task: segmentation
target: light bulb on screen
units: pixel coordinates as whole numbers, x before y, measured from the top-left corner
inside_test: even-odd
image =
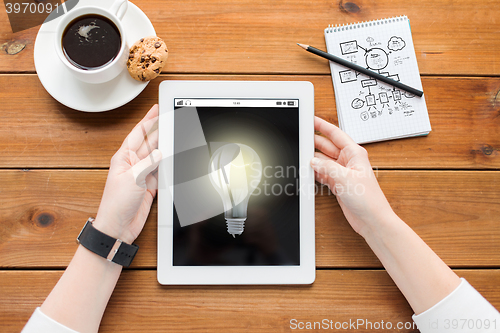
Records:
[[[262,166],[260,158],[254,150],[247,145],[230,143],[223,146],[216,150],[210,159],[209,168],[209,177],[212,184],[219,194],[223,202],[228,233],[234,237],[243,233],[244,229],[244,223],[247,218],[247,211],[249,199],[253,192],[260,183],[262,174]]]

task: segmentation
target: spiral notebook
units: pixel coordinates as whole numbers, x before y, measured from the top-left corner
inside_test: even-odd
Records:
[[[336,101],[339,125],[341,129],[348,133],[358,144],[409,137],[414,136],[427,135],[431,130],[430,123],[425,100],[425,96],[419,97],[330,61],[330,65]],[[325,29],[325,39],[328,52],[422,91],[422,86],[413,44],[409,20],[406,16],[391,18],[340,26],[330,26]]]

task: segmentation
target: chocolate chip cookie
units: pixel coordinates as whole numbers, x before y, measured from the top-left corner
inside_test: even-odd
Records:
[[[151,80],[157,77],[166,63],[168,56],[168,50],[165,43],[161,38],[154,36],[142,38],[133,45],[130,49],[129,58],[127,62],[127,67],[130,74],[134,79],[143,82]]]

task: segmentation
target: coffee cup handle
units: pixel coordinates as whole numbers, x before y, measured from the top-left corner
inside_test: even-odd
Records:
[[[128,7],[128,0],[115,0],[113,4],[110,9],[110,11],[116,15],[121,21],[127,11]]]

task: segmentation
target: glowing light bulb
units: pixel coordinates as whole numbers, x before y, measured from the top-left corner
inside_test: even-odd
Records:
[[[221,147],[214,152],[209,163],[209,177],[212,184],[219,194],[223,202],[228,233],[234,237],[243,233],[244,229],[244,223],[247,218],[247,211],[249,199],[253,192],[260,183],[262,175],[262,166],[260,158],[254,150],[247,145],[230,143]]]

